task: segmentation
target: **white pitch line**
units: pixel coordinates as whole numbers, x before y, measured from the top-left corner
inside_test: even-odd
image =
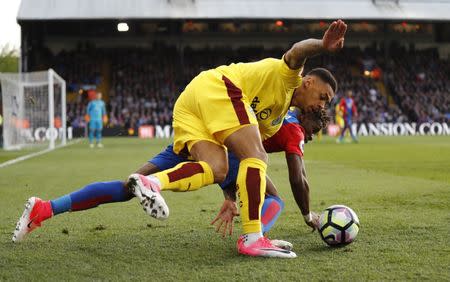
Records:
[[[0,163],[0,168],[3,168],[31,158],[42,155],[60,148],[65,147],[78,143],[82,141],[81,137],[80,139],[77,139],[71,142],[69,142],[65,145],[61,145],[57,146],[53,149],[48,149],[41,151],[33,153],[23,156],[10,160],[6,161],[7,162]]]

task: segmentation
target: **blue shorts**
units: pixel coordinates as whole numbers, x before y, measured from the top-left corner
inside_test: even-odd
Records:
[[[173,145],[171,144],[163,151],[148,161],[158,167],[161,171],[172,168],[178,164],[182,162],[190,161],[186,158],[178,155],[173,152]],[[229,166],[229,170],[226,179],[218,185],[223,189],[224,189],[231,185],[235,187],[239,166],[239,161],[237,157],[233,153],[229,152],[228,155]]]
[[[90,120],[89,123],[89,129],[100,130],[102,129],[103,125],[102,120]]]

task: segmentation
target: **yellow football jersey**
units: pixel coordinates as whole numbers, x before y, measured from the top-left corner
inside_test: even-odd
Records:
[[[278,131],[281,126],[283,119],[289,108],[294,89],[301,85],[301,78],[300,73],[302,69],[292,70],[288,67],[283,58],[280,59],[268,58],[256,62],[248,63],[238,63],[225,66],[221,66],[215,69],[223,75],[227,77],[241,90],[244,97],[250,105],[257,118],[262,139],[264,140],[272,136]]]
[[[342,128],[344,127],[343,111],[342,110],[339,104],[338,103],[335,107],[335,121],[338,126]]]

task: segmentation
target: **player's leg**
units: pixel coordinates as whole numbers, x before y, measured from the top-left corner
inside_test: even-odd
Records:
[[[268,176],[266,176],[266,193],[264,201],[261,212],[261,226],[263,234],[268,233],[279,217],[284,207],[284,202],[279,198],[277,190],[275,186]],[[236,181],[239,168],[240,161],[233,153],[229,151],[228,154],[228,164],[229,168],[227,176],[225,180],[218,185],[224,190],[228,190],[235,193],[236,187]],[[275,246],[289,251],[293,249],[292,243],[282,240],[271,240],[271,243]]]
[[[266,193],[261,213],[262,231],[265,236],[272,228],[278,219],[282,212],[284,208],[284,203],[282,199],[276,196]],[[274,239],[269,241],[275,246],[287,250],[291,251],[293,248],[293,244],[287,241],[283,240]]]
[[[358,141],[356,136],[352,128],[352,121],[349,121],[348,126],[351,138],[352,138],[353,142],[357,143]]]
[[[88,136],[90,147],[93,148],[94,144],[93,144],[95,128],[94,122],[91,119],[88,124]]]
[[[284,203],[279,197],[266,194],[264,200],[264,201],[261,212],[262,233],[265,234],[269,232],[275,223],[278,219],[281,213],[284,208]]]
[[[41,225],[43,221],[50,218],[54,215],[56,215],[70,211],[79,211],[94,208],[101,204],[128,201],[134,196],[129,192],[122,181],[112,181],[108,182],[102,182],[92,183],[79,190],[49,201],[44,201],[36,197],[31,197],[27,202],[23,213],[16,226],[13,237],[14,242],[22,240],[25,235]]]
[[[102,121],[98,121],[96,132],[96,142],[98,147],[101,148],[103,147],[103,144],[101,143],[102,139],[102,127],[103,129]]]
[[[266,176],[266,193],[261,211],[261,215],[262,231],[263,234],[267,233],[272,227],[275,223],[280,215],[284,207],[284,203],[279,196],[277,190],[275,186],[268,176]],[[240,160],[231,152],[228,152],[228,164],[229,168],[227,176],[225,180],[218,185],[223,189],[230,189],[232,190],[236,189],[236,181],[239,169]]]
[[[169,211],[165,202],[159,194],[160,187],[161,185],[158,179],[153,176],[146,178],[144,176],[155,174],[161,171],[169,170],[181,163],[186,163],[187,158],[174,153],[172,145],[169,145],[166,149],[154,157],[136,171],[136,173],[130,176],[127,181],[127,187],[129,188],[130,192],[136,195],[144,209],[148,214],[156,218],[161,218],[159,219],[167,218]],[[151,186],[154,185],[154,181],[158,183],[156,187],[149,190],[145,185],[139,185],[139,183],[147,183]],[[161,205],[157,203],[159,202],[165,205],[159,209]],[[164,216],[162,212],[162,211],[164,211]]]
[[[345,134],[347,130],[349,127],[348,128],[348,124],[347,120],[344,120],[344,126],[341,132],[340,136],[338,140],[340,142],[342,142],[345,136]]]
[[[130,187],[135,195],[139,198],[147,213],[156,218],[163,216],[167,217],[168,207],[160,193],[161,190],[182,191],[191,191],[216,182],[221,182],[225,177],[227,170],[227,160],[225,149],[212,135],[206,124],[218,118],[217,110],[212,117],[201,114],[203,107],[210,107],[208,100],[213,99],[211,93],[224,92],[218,94],[219,101],[214,103],[230,102],[219,94],[226,94],[226,90],[221,80],[218,88],[216,83],[206,83],[206,88],[211,87],[210,91],[204,87],[205,78],[199,74],[186,88],[175,103],[173,118],[174,138],[174,152],[179,153],[183,152],[191,155],[195,161],[181,163],[171,169],[162,171],[148,177],[144,177],[138,174],[134,174],[129,177]],[[218,111],[226,116],[227,111]],[[203,97],[198,97],[200,93],[205,93]]]
[[[120,181],[112,181],[110,182],[100,182],[90,184],[79,190],[50,201],[44,201],[35,197],[30,198],[27,202],[25,210],[16,227],[16,231],[14,232],[13,241],[20,241],[25,235],[41,225],[41,222],[55,215],[70,211],[76,211],[88,209],[96,207],[100,204],[127,201],[133,197],[124,182]],[[172,145],[169,145],[165,150],[153,158],[147,163],[137,170],[137,173],[148,175],[174,166],[186,159],[175,154],[172,149]],[[32,218],[32,224],[29,224]]]
[[[242,223],[243,221],[243,230],[244,234],[251,234],[249,241],[251,243],[262,236],[261,231],[261,221],[260,216],[262,204],[265,193],[266,183],[267,155],[262,145],[258,127],[255,125],[250,125],[241,128],[229,135],[225,140],[225,144],[237,157],[240,161],[237,179],[237,192],[240,200]]]
[[[227,172],[227,157],[223,147],[207,141],[197,141],[192,147],[190,152],[195,161],[183,162],[179,163],[175,167],[161,171],[150,176],[150,180],[157,183],[161,190],[182,191],[192,191],[215,182],[217,183],[223,181]]]
[[[225,177],[227,169],[226,153],[223,147],[207,141],[198,141],[191,147],[191,154],[196,161],[180,163],[171,169],[167,169],[151,175],[147,177],[140,174],[132,174],[128,179],[128,186],[130,190],[139,200],[144,210],[151,216],[158,219],[166,219],[169,215],[169,209],[164,199],[160,193],[163,190],[169,190],[178,192],[193,191],[215,182],[221,182]],[[225,165],[221,164],[222,161]]]
[[[167,148],[155,156],[146,163],[139,168],[135,173],[140,174],[146,176],[168,169],[172,168],[182,162],[186,162],[188,158],[175,154],[173,150],[173,144],[171,144],[166,147]]]
[[[161,184],[161,190],[182,191],[193,191],[210,184],[222,182],[225,178],[228,170],[227,161],[227,156],[224,147],[208,141],[197,141],[192,146],[190,150],[190,154],[195,161],[180,162],[171,168],[152,175],[156,177]]]
[[[156,165],[150,162],[148,162],[144,164],[139,168],[135,171],[135,173],[140,174],[146,176],[153,174],[157,172],[162,171]]]
[[[291,258],[296,257],[296,254],[290,251],[279,248],[262,235],[261,211],[265,197],[266,183],[267,155],[263,147],[257,124],[247,126],[242,126],[237,130],[229,134],[230,130],[217,134],[221,137],[225,137],[225,145],[238,157],[240,161],[237,179],[237,191],[239,199],[240,208],[240,213],[243,225],[243,234],[239,239],[237,243],[238,251],[243,254],[253,256],[261,256]]]

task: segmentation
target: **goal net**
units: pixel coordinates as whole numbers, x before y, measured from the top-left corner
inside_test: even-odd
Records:
[[[19,150],[31,146],[41,146],[47,148],[52,149],[59,145],[65,145],[66,141],[66,89],[65,80],[61,78],[58,74],[51,69],[47,71],[24,73],[0,73],[3,114],[3,148],[6,150]]]

